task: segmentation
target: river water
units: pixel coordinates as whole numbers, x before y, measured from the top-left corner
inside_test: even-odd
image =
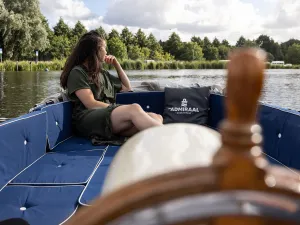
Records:
[[[16,117],[25,113],[37,103],[41,101],[48,96],[56,93],[60,90],[59,83],[60,71],[52,71],[50,72],[0,72],[0,117],[9,118]],[[158,82],[163,85],[189,85],[197,83],[207,86],[215,84],[225,87],[226,79],[226,70],[147,70],[143,71],[126,71],[134,87],[143,81],[153,81]],[[300,111],[300,70],[267,70],[265,82],[261,101],[271,104]],[[115,71],[110,71],[115,75]]]

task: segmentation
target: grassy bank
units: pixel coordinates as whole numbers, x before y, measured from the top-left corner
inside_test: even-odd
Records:
[[[125,70],[143,70],[147,69],[150,70],[173,69],[226,69],[227,63],[222,61],[201,61],[185,62],[179,61],[167,62],[163,61],[149,62],[147,63],[143,61],[124,60],[120,63]],[[38,62],[37,64],[34,62],[30,63],[29,61],[22,61],[18,62],[10,61],[6,61],[0,64],[0,71],[43,71],[47,69],[51,71],[57,71],[62,70],[63,66],[64,66],[65,62],[64,60],[53,60],[55,61]],[[300,65],[295,65],[287,67],[280,65],[270,65],[270,63],[267,63],[267,69],[300,69]],[[105,65],[105,69],[112,69],[112,66]]]

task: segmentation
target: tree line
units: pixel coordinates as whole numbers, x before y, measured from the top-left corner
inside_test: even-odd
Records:
[[[151,32],[148,36],[140,28],[135,34],[126,27],[120,32],[114,29],[108,31],[99,26],[96,30],[101,36],[107,40],[108,53],[115,55],[118,59],[167,61],[198,61],[205,60],[209,61],[222,60],[226,60],[230,50],[239,47],[259,47],[264,49],[268,54],[268,62],[279,60],[294,64],[300,64],[300,40],[292,39],[282,43],[275,42],[270,36],[261,34],[256,40],[251,40],[241,36],[235,44],[231,45],[226,39],[220,41],[217,37],[211,40],[207,37],[203,37],[193,36],[189,41],[184,42],[178,34],[174,32],[169,36],[168,41],[157,40]],[[3,50],[3,56],[4,60],[13,60],[17,61],[26,60],[35,60],[35,51],[39,51],[39,59],[45,61],[57,59],[62,60],[66,58],[70,54],[72,49],[83,34],[87,32],[86,28],[79,20],[76,24],[74,28],[69,27],[61,17],[56,25],[51,29],[47,20],[40,11],[38,0],[0,0],[0,46]]]

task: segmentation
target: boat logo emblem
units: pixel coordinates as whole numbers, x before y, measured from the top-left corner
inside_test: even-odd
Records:
[[[188,107],[188,102],[186,98],[184,98],[181,102],[181,103],[180,107],[169,107],[168,110],[172,112],[175,112],[177,114],[192,114],[197,113],[199,112],[199,108],[195,107]]]
[[[188,101],[185,99],[184,98],[181,104],[182,107],[187,107],[187,105]]]

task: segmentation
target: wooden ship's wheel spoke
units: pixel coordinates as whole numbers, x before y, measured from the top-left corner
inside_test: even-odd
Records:
[[[211,165],[199,165],[167,172],[135,181],[103,195],[93,202],[91,207],[80,209],[78,213],[65,224],[70,225],[123,224],[209,224],[217,225],[226,224],[232,225],[239,224],[245,225],[250,224],[256,225],[265,224],[300,224],[300,213],[299,204],[300,196],[299,189],[300,185],[298,176],[285,168],[272,166],[267,161],[262,153],[261,145],[263,141],[262,130],[257,121],[257,113],[258,101],[263,87],[265,64],[265,53],[258,49],[240,49],[233,52],[230,57],[231,61],[228,66],[228,72],[226,106],[226,118],[220,125],[221,141],[222,145],[217,152],[211,155]]]

